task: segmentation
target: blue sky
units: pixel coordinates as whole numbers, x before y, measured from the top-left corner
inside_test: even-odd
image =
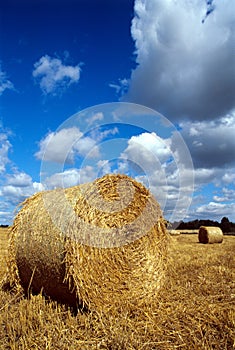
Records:
[[[234,48],[235,37],[234,1],[174,0],[39,0],[11,0],[0,3],[0,217],[0,224],[12,223],[15,207],[25,198],[40,190],[61,186],[70,186],[93,179],[108,172],[125,172],[148,186],[159,201],[167,218],[188,220],[204,218],[219,220],[224,216],[235,222],[235,71]],[[40,176],[42,169],[49,174]]]

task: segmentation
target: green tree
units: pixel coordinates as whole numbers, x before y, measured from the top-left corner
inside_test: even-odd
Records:
[[[231,224],[228,218],[227,217],[223,217],[221,220],[221,225],[220,223],[221,230],[224,232],[222,233],[227,233],[231,231]]]

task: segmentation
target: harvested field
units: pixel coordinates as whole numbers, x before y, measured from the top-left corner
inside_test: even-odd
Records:
[[[134,309],[123,308],[121,313],[96,312],[72,314],[66,307],[53,302],[46,301],[41,295],[31,296],[29,300],[17,294],[0,291],[0,349],[9,350],[23,349],[74,350],[108,349],[113,350],[168,350],[178,349],[187,350],[235,350],[235,237],[225,236],[223,243],[216,245],[204,245],[199,243],[197,235],[183,234],[171,238],[169,258],[165,284],[161,290],[159,295],[151,305],[147,304],[140,309]]]

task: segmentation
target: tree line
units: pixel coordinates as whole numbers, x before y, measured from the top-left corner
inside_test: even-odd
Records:
[[[207,219],[198,220],[198,219],[192,221],[186,222],[183,221],[177,222],[170,224],[170,228],[181,230],[185,229],[192,230],[196,229],[195,230],[200,228],[200,226],[213,226],[220,227],[224,234],[225,233],[235,233],[235,223],[229,221],[228,217],[223,217],[220,222]]]

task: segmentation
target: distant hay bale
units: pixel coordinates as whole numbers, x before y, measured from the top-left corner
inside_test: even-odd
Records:
[[[38,193],[24,201],[11,229],[11,254],[9,260],[9,274],[12,283],[19,283],[26,291],[31,290],[36,293],[42,290],[45,294],[53,299],[73,305],[81,304],[89,308],[98,309],[120,305],[142,303],[150,301],[154,298],[160,286],[164,274],[168,237],[161,211],[158,203],[144,186],[126,175],[108,175],[89,183],[65,189],[60,189]]]
[[[222,243],[223,239],[223,234],[222,230],[218,227],[211,227],[201,226],[199,229],[198,238],[200,243],[204,243],[205,244],[210,243],[208,244],[217,243]]]
[[[179,230],[175,230],[173,229],[169,231],[170,235],[175,236],[177,236],[181,234],[181,233]]]
[[[199,230],[197,229],[181,229],[180,232],[182,234],[198,234]]]

